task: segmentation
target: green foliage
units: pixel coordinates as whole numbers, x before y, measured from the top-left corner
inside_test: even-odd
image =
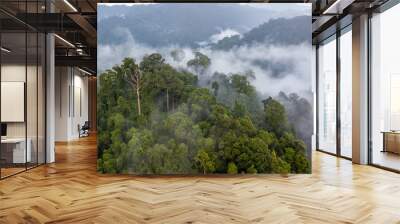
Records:
[[[240,117],[244,117],[247,113],[246,107],[244,105],[237,101],[236,100],[233,108],[233,112],[232,110],[234,117],[238,118]]]
[[[254,87],[251,85],[249,80],[254,79],[254,74],[251,70],[243,72],[245,74],[232,74],[214,73],[210,81],[209,82],[211,86],[210,87],[213,91],[216,98],[217,102],[222,104],[228,107],[233,110],[236,116],[238,111],[242,115],[246,114],[250,116],[255,124],[255,125],[260,126],[263,120],[264,120],[263,111],[261,100],[256,92]]]
[[[212,106],[216,104],[216,101],[214,96],[210,94],[209,90],[205,88],[195,88],[190,94],[188,100],[188,111],[191,116],[191,117],[195,122],[200,121],[206,120],[211,112],[212,108]]]
[[[195,158],[196,166],[199,170],[203,172],[203,174],[212,173],[215,171],[215,163],[211,156],[208,154],[206,150],[202,149],[197,154]]]
[[[231,162],[228,163],[227,173],[230,174],[237,174],[238,172],[237,165],[236,167],[235,163]]]
[[[254,79],[254,72],[246,71],[242,74],[231,74],[215,73],[206,86],[199,86],[197,76],[185,70],[177,69],[166,63],[160,54],[156,53],[145,56],[139,64],[131,58],[124,59],[121,65],[117,65],[99,76],[98,113],[98,150],[97,168],[99,172],[112,173],[164,174],[211,173],[299,173],[310,172],[310,165],[306,155],[306,145],[296,137],[289,124],[285,109],[278,101],[272,98],[265,99],[263,106],[259,96],[249,80]],[[197,52],[194,58],[187,63],[199,75],[206,71],[212,62],[207,56]],[[138,87],[129,82],[132,73],[140,74],[140,94],[136,91]],[[171,56],[178,61],[180,52],[172,51]]]
[[[291,172],[296,173],[309,173],[311,168],[309,163],[306,157],[306,144],[297,138],[291,133],[285,133],[279,140],[276,150],[282,157],[287,163],[291,164]]]
[[[188,61],[187,64],[188,67],[193,68],[193,69],[196,73],[200,75],[204,73],[208,68],[211,64],[211,62],[210,58],[203,54],[199,52],[195,52],[195,58]]]
[[[100,172],[104,172],[103,163],[103,162],[102,158],[98,158],[100,159],[97,159],[97,171]]]
[[[255,89],[254,88],[250,83],[247,78],[248,77],[238,74],[233,74],[230,79],[233,87],[239,94],[252,95],[255,93]]]
[[[157,53],[153,53],[144,57],[143,58],[140,64],[140,69],[145,73],[155,73],[161,70],[165,60],[161,55]]]
[[[218,94],[219,86],[218,82],[214,81],[214,83],[213,81],[211,87],[214,91],[214,96],[217,96]]]
[[[252,174],[256,174],[257,172],[257,171],[254,166],[255,165],[251,165],[248,169],[247,167],[246,173]]]
[[[291,123],[293,127],[294,133],[295,131],[297,137],[303,140],[306,144],[309,149],[311,146],[311,140],[310,136],[312,135],[313,131],[313,114],[312,105],[305,99],[301,97],[295,93],[288,94],[288,95],[283,92],[280,92],[277,98],[281,103],[285,106],[288,117],[289,123]]]
[[[265,119],[266,129],[271,132],[275,133],[278,137],[282,136],[284,133],[290,130],[290,128],[284,106],[281,104],[276,100],[275,100],[271,97],[269,97],[269,98],[263,101],[264,105]]]

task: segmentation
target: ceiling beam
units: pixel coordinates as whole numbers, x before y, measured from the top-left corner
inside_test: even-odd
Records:
[[[55,56],[55,65],[58,66],[67,66],[82,67],[86,67],[92,70],[92,71],[96,71],[97,69],[97,59],[90,56]]]
[[[326,8],[323,12],[324,15],[330,14],[332,15],[343,14],[344,9],[345,9],[354,2],[356,1],[354,0],[336,0]]]
[[[79,31],[83,29],[78,25],[66,15],[61,13],[19,13],[16,17],[20,20],[34,28],[43,32],[54,32],[75,31]]]
[[[68,17],[78,25],[88,36],[89,37],[86,41],[92,46],[96,46],[97,42],[97,32],[96,28],[91,25],[86,18],[79,14],[68,14]]]

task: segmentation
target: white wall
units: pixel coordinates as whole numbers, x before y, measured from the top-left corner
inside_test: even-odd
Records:
[[[69,68],[65,67],[56,67],[55,70],[55,128],[55,141],[68,141],[68,120],[69,114],[68,110],[69,106],[68,104],[69,96],[68,96],[70,80],[69,73]]]
[[[73,138],[79,137],[78,128],[77,129],[78,124],[82,126],[86,120],[87,122],[88,120],[88,78],[85,76],[80,76],[83,74],[79,72],[79,75],[76,75],[77,70],[75,70],[74,81],[73,86],[74,84],[74,93],[73,91],[74,96],[72,96],[74,99],[74,108],[72,108],[73,112],[73,116],[71,122],[72,129],[71,131],[71,135],[75,137]]]
[[[29,75],[36,72],[36,67],[30,66],[21,65],[17,64],[5,64],[1,66],[1,82],[11,82],[15,81],[20,82],[26,82],[25,78],[27,70]],[[7,133],[8,137],[25,137],[25,130],[26,122],[7,122]],[[28,95],[27,103],[29,104],[35,100],[36,100],[36,89],[28,88],[27,97]],[[28,113],[27,116],[28,122],[35,121],[36,124],[36,114],[32,113]],[[30,85],[36,85],[36,81],[33,82],[32,80],[28,80]],[[32,105],[27,105],[36,108],[36,102]],[[28,124],[28,128],[33,127],[33,124]],[[7,110],[7,108],[0,108],[3,110]],[[36,125],[35,125],[34,130],[36,129]],[[29,109],[28,112],[32,112]],[[28,138],[30,133],[28,132]]]
[[[56,128],[55,137],[55,141],[67,141],[79,138],[78,125],[83,125],[88,119],[88,78],[81,72],[78,69],[70,67],[56,67],[56,76],[55,107],[55,124]]]

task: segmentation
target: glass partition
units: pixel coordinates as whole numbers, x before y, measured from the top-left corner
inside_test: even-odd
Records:
[[[318,122],[318,149],[324,151],[331,153],[336,153],[336,132],[337,128],[336,121],[336,80],[337,76],[336,71],[336,36],[332,36],[331,38],[319,45],[318,52]]]
[[[376,165],[395,170],[400,170],[400,66],[398,54],[400,51],[400,34],[398,31],[398,21],[400,21],[400,5],[397,5],[380,14],[374,15],[371,20],[372,47],[371,52],[372,63],[371,84],[371,127],[372,152],[371,157],[371,162]]]
[[[30,151],[30,159],[27,164],[28,169],[37,165],[38,155],[37,149],[38,149],[37,133],[38,131],[38,107],[37,109],[38,101],[38,90],[37,86],[38,72],[38,47],[37,49],[38,41],[38,34],[34,32],[27,32],[27,53],[28,51],[27,60],[27,96],[26,100],[27,108],[26,106],[27,114],[27,150]]]
[[[25,170],[26,168],[26,162],[30,162],[31,155],[26,139],[27,128],[26,123],[26,109],[25,101],[26,97],[27,53],[26,43],[27,41],[25,32],[4,33],[4,31],[1,36],[2,53],[1,62],[1,124],[2,128],[1,145],[2,177],[6,177]],[[26,150],[28,146],[28,151]]]
[[[45,87],[46,89],[45,80],[46,82],[45,75],[46,56],[45,47],[46,43],[45,34],[41,33],[38,33],[38,63],[37,67],[38,71],[37,78],[37,116],[38,114],[37,121],[37,153],[38,153],[37,157],[37,161],[39,165],[45,163],[45,157],[46,159],[45,150],[45,98],[46,100],[45,92],[46,94]]]
[[[348,158],[352,158],[352,38],[351,25],[342,31],[340,38],[340,103],[340,126],[341,130],[340,133],[341,145],[340,149],[341,155]]]
[[[0,12],[0,45],[1,49],[0,66],[0,88],[1,92],[0,103],[1,136],[0,153],[0,179],[4,178],[37,166],[37,165],[45,163],[45,57],[46,59],[45,46],[46,42],[45,35],[34,28],[16,19],[11,15]],[[39,13],[43,12],[44,1],[21,1],[5,2],[1,1],[0,6],[13,10],[17,13]]]

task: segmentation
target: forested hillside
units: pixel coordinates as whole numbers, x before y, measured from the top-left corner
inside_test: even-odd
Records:
[[[299,13],[292,12],[299,7],[288,5],[285,7],[284,12],[276,10],[273,6],[262,8],[243,6],[236,4],[217,4],[213,3],[209,4],[158,4],[150,6],[143,6],[129,7],[123,6],[99,7],[99,20],[98,24],[99,28],[98,35],[99,44],[115,44],[125,42],[125,36],[118,34],[118,29],[123,28],[135,37],[135,39],[141,43],[154,47],[161,47],[173,44],[183,46],[198,47],[197,43],[206,40],[212,35],[227,28],[236,30],[241,33],[247,32],[260,25],[278,17],[282,17],[287,18],[287,24],[281,24],[281,29],[285,33],[279,32],[279,38],[286,36],[293,38],[299,35],[303,35],[304,30],[310,29],[307,24],[301,22],[304,18],[300,19],[290,18]],[[290,25],[291,21],[296,23],[296,30],[292,31]],[[312,20],[309,16],[307,19]]]
[[[304,31],[309,23],[309,16],[298,16],[293,18],[287,19],[283,18],[273,19],[256,27],[245,33],[241,36],[239,35],[235,35],[230,37],[226,37],[217,43],[212,45],[213,49],[224,50],[228,50],[234,47],[239,47],[245,45],[257,44],[264,43],[280,45],[287,45],[300,44],[306,42],[310,42],[311,39],[309,33],[305,32]]]
[[[196,51],[195,57],[187,62],[187,68],[176,68],[166,62],[162,55],[156,53],[144,56],[139,62],[127,57],[118,65],[102,73],[99,77],[98,110],[98,148],[98,171],[109,173],[167,174],[226,173],[233,174],[240,173],[310,173],[310,163],[306,155],[306,144],[296,136],[296,128],[290,120],[283,104],[271,97],[264,98],[250,82],[256,76],[250,71],[227,74],[215,72],[210,76],[204,75],[212,62],[206,55]],[[298,98],[289,95],[286,102],[300,102]]]

